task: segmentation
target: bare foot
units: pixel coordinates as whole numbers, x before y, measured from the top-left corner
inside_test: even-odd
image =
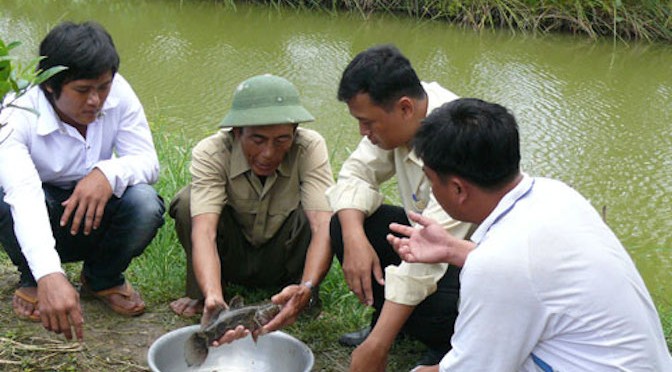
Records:
[[[19,318],[34,321],[40,321],[40,315],[37,304],[37,287],[21,287],[15,291],[12,304],[14,312]]]
[[[184,297],[176,300],[170,303],[170,309],[178,315],[185,317],[192,317],[203,313],[204,302],[201,300],[192,299],[188,297]]]

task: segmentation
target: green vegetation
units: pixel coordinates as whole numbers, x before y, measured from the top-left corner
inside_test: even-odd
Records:
[[[13,103],[31,88],[38,85],[57,73],[65,69],[65,67],[59,66],[53,67],[45,71],[41,71],[37,69],[38,64],[42,57],[35,58],[26,63],[22,63],[16,58],[10,54],[10,51],[21,44],[17,40],[6,45],[4,41],[0,38],[0,112],[6,108],[12,107],[32,111],[32,109],[18,106]],[[12,99],[4,100],[9,94],[13,95]],[[0,128],[6,124],[0,122]]]
[[[514,31],[533,32],[564,32],[587,35],[591,38],[610,37],[626,40],[638,39],[672,41],[672,2],[655,0],[411,0],[347,0],[343,1],[329,0],[248,0],[247,2],[270,5],[275,7],[284,6],[296,8],[316,9],[329,12],[346,11],[358,13],[365,17],[374,12],[381,12],[395,14],[403,14],[416,18],[443,20],[476,29],[493,28],[507,28]],[[219,0],[235,7],[235,0]]]

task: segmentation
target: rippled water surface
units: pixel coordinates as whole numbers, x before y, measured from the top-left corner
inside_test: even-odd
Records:
[[[672,45],[614,43],[610,40],[594,42],[580,38],[551,36],[541,37],[461,30],[442,23],[420,22],[391,17],[335,15],[241,6],[234,10],[208,1],[94,1],[0,0],[0,34],[4,40],[23,40],[17,54],[27,57],[35,56],[39,41],[50,27],[65,19],[77,21],[96,19],[111,32],[122,57],[121,72],[133,85],[145,105],[149,118],[195,139],[213,132],[229,106],[231,94],[238,83],[251,75],[269,72],[286,77],[296,84],[308,109],[319,119],[312,125],[327,137],[336,170],[358,140],[356,124],[349,116],[345,105],[335,99],[337,84],[343,68],[356,53],[375,43],[394,42],[410,59],[423,80],[436,81],[460,95],[477,97],[501,103],[514,111],[521,125],[524,167],[529,174],[558,178],[577,188],[597,209],[606,211],[606,220],[629,250],[658,303],[672,306],[672,237]]]

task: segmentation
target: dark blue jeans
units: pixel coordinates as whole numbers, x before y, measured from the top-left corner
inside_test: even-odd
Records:
[[[71,195],[74,190],[65,190],[49,185],[43,184],[43,188],[53,234],[56,241],[56,249],[62,262],[70,262],[83,261],[83,274],[92,290],[97,291],[110,288],[122,284],[125,280],[123,274],[133,258],[142,254],[164,222],[163,216],[165,209],[163,200],[151,185],[143,184],[128,187],[120,199],[114,196],[107,203],[100,227],[87,236],[83,235],[83,222],[80,226],[80,231],[74,236],[70,234],[72,217],[67,226],[61,227],[59,222],[65,207],[60,204]],[[20,273],[20,286],[36,286],[36,282],[22,253],[14,232],[14,226],[9,204],[4,202],[4,192],[0,187],[0,243]]]
[[[431,348],[438,349],[446,352],[451,349],[450,340],[454,332],[454,324],[458,314],[457,309],[459,294],[459,278],[460,268],[450,265],[447,271],[437,284],[437,291],[417,305],[402,329],[402,333],[409,335]],[[402,261],[385,238],[389,232],[389,224],[393,222],[410,225],[405,212],[401,207],[386,205],[381,205],[376,212],[365,219],[364,226],[365,233],[377,254],[383,269],[389,265],[399,265]],[[333,251],[342,265],[344,249],[340,222],[336,214],[331,218],[330,233]],[[375,310],[372,317],[371,326],[375,326],[385,300],[384,293],[384,287],[377,283],[372,275],[372,282],[374,302],[373,306]]]

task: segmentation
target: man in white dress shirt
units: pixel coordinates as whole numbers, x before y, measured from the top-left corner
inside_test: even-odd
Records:
[[[0,243],[20,273],[20,282],[13,299],[13,308],[18,317],[41,322],[46,329],[72,338],[72,331],[81,340],[83,317],[78,293],[63,273],[61,262],[84,261],[81,275],[82,289],[101,300],[117,313],[130,316],[142,314],[145,308],[143,300],[122,275],[133,258],[142,253],[163,223],[164,203],[151,185],[157,180],[159,169],[158,160],[142,105],[126,80],[118,72],[119,58],[110,35],[98,24],[89,22],[81,24],[65,22],[51,30],[40,45],[40,70],[60,65],[68,68],[18,99],[14,104],[34,110],[5,109],[0,120],[7,124],[0,133]]]
[[[453,348],[437,365],[415,369],[422,372],[437,371],[672,371],[672,363],[656,308],[637,269],[624,248],[590,203],[577,192],[560,181],[529,176],[520,172],[519,134],[515,118],[502,106],[475,99],[461,99],[441,106],[426,118],[414,141],[415,149],[424,162],[434,195],[444,209],[457,219],[480,224],[468,242],[452,236],[429,218],[415,214],[409,217],[425,228],[411,228],[397,224],[390,225],[391,230],[411,238],[387,237],[407,262],[445,262],[462,267],[459,312],[452,341]]]

